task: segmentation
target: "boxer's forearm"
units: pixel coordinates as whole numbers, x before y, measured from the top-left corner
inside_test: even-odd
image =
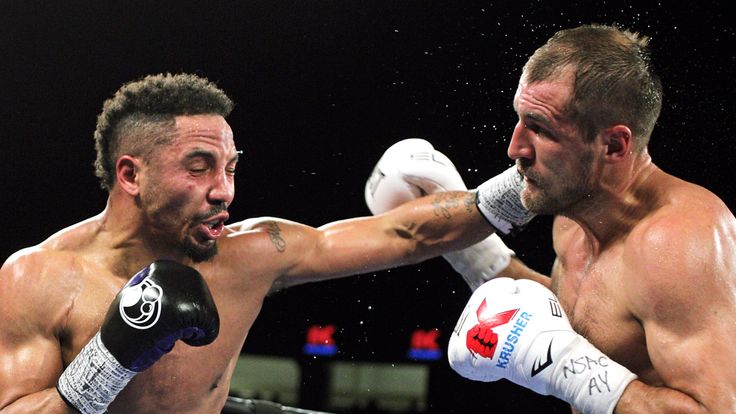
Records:
[[[638,380],[634,380],[628,386],[622,395],[614,411],[614,414],[635,414],[639,413],[662,414],[712,414],[717,413],[730,412],[732,407],[713,407],[707,408],[702,405],[692,397],[682,392],[671,388],[663,387],[652,387]]]
[[[66,414],[77,413],[79,412],[69,407],[62,399],[55,387],[52,387],[30,394],[24,396],[18,399],[6,406],[0,409],[0,413],[5,414],[37,413],[60,414]]]
[[[473,203],[474,194],[465,192],[454,192],[443,195],[432,195],[411,201],[381,215],[344,220],[330,223],[319,228],[320,235],[313,248],[304,248],[314,254],[304,255],[299,267],[292,270],[292,275],[299,275],[302,281],[315,280],[315,276],[324,279],[374,271],[401,265],[417,263],[453,250],[461,249],[476,243],[491,234],[492,228],[479,213]],[[298,279],[289,283],[301,283]]]
[[[482,240],[492,234],[494,230],[481,215],[475,204],[476,195],[469,192],[446,192],[427,196],[405,204],[389,213],[394,215],[398,234],[403,229],[405,233],[402,237],[407,237],[416,243],[415,249],[412,253],[415,259],[421,260],[468,247]]]

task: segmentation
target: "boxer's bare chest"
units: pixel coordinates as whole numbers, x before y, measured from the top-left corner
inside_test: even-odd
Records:
[[[109,413],[164,413],[168,412],[185,413],[217,413],[228,395],[230,378],[247,333],[260,308],[263,297],[262,293],[245,290],[235,291],[228,285],[224,286],[217,280],[208,280],[208,285],[218,308],[220,319],[220,332],[216,341],[204,347],[192,347],[178,341],[173,350],[164,356],[149,369],[135,376],[109,407]],[[65,367],[99,329],[112,301],[125,282],[106,274],[98,268],[94,275],[87,276],[71,306],[62,346]]]
[[[121,413],[219,413],[229,391],[230,380],[237,358],[238,352],[233,353],[221,344],[214,343],[202,348],[191,347],[179,341],[173,351],[163,357],[152,367],[136,376],[118,396],[108,409],[110,414]]]
[[[638,373],[645,374],[651,371],[651,363],[647,355],[644,331],[641,325],[628,311],[623,272],[628,270],[622,261],[623,244],[612,246],[595,256],[591,254],[588,246],[581,235],[567,240],[563,248],[558,249],[558,257],[552,276],[552,289],[557,295],[567,314],[574,329],[607,355]]]

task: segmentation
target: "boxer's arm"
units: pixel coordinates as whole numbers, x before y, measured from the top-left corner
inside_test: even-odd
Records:
[[[475,203],[476,195],[470,192],[454,191],[434,194],[411,201],[378,216],[334,222],[320,227],[321,242],[308,264],[328,270],[335,265],[350,272],[366,269],[370,271],[398,265],[418,263],[424,260],[467,247],[480,241],[492,233],[493,229],[481,215]],[[356,259],[361,262],[361,257],[365,258],[364,262],[355,267]]]
[[[259,251],[260,263],[250,263],[249,268],[266,263],[278,279],[274,285],[274,290],[298,284],[370,272],[415,263],[472,245],[495,231],[478,209],[474,192],[455,191],[434,194],[410,201],[383,214],[335,221],[316,228],[279,218],[267,217],[249,219],[228,225],[227,241],[235,255],[246,259],[253,256],[252,251]],[[512,258],[511,263],[499,274],[517,279],[533,279],[548,285],[548,278],[527,267],[520,259]]]
[[[637,381],[633,382],[623,395],[615,413],[713,413],[736,412],[736,375],[733,369],[736,353],[733,340],[736,335],[736,316],[733,311],[736,306],[733,266],[736,248],[734,239],[718,225],[708,226],[697,220],[703,216],[693,215],[689,218],[679,216],[650,227],[628,246],[625,259],[630,267],[627,272],[626,289],[630,296],[633,312],[644,328],[648,353],[654,368],[664,384],[656,387]]]
[[[419,138],[409,138],[397,142],[389,147],[380,158],[366,182],[364,193],[366,204],[373,215],[387,212],[409,200],[413,200],[424,195],[450,191],[468,191],[465,183],[451,160],[426,140]],[[459,250],[445,252],[441,255],[465,281],[473,291],[485,282],[501,274],[516,277],[522,276],[513,273],[522,263],[516,258],[513,250],[509,249],[499,235],[494,233],[477,243]],[[513,167],[490,179],[476,190],[478,208],[493,226],[504,234],[519,230],[534,216],[521,205],[519,194],[523,183],[517,170]]]
[[[40,338],[35,338],[20,344],[10,344],[4,338],[0,346],[0,413],[6,414],[17,413],[74,413],[62,400],[55,387],[55,382],[61,373],[61,355],[58,344],[51,340]],[[0,332],[4,337],[7,332]]]
[[[283,220],[273,219],[249,225],[250,230],[237,226],[230,226],[231,230],[242,228],[242,234],[269,240],[271,247],[263,247],[273,253],[281,274],[279,285],[284,286],[369,272],[419,262],[446,252],[466,247],[488,236],[493,230],[477,209],[475,202],[475,194],[468,192],[448,192],[429,196],[408,202],[384,214],[337,221],[315,228]],[[233,232],[230,237],[239,238],[239,232]]]
[[[9,260],[0,270],[0,307],[4,319],[0,326],[0,413],[72,413],[56,391],[55,383],[63,369],[60,341],[57,336],[59,329],[55,326],[58,319],[51,310],[43,305],[54,303],[53,293],[47,293],[45,302],[38,302],[35,298],[36,288],[31,276],[23,274],[25,265]]]

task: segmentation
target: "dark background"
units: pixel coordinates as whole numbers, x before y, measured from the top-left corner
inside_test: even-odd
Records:
[[[585,23],[616,23],[651,36],[654,63],[665,85],[664,107],[649,149],[655,162],[667,171],[711,189],[734,210],[734,85],[736,36],[731,15],[721,3],[622,2],[550,1],[282,1],[88,1],[50,2],[5,0],[0,18],[0,155],[2,200],[0,254],[5,257],[20,248],[40,242],[55,231],[102,211],[107,197],[94,178],[92,133],[102,102],[123,83],[151,73],[187,71],[207,77],[228,92],[237,105],[229,120],[244,156],[239,166],[236,200],[230,212],[234,220],[264,215],[281,217],[317,226],[337,219],[369,214],[363,200],[363,185],[379,156],[395,141],[409,137],[424,137],[453,160],[471,188],[510,165],[505,149],[516,119],[511,104],[521,67],[529,55],[558,29]],[[470,292],[441,258],[420,265],[289,289],[268,299],[246,343],[245,352],[300,356],[306,330],[310,324],[336,324],[339,354],[334,358],[361,361],[405,361],[411,329],[439,329],[442,348]],[[554,402],[502,383],[480,387],[449,372],[443,359],[435,364],[434,394],[447,387],[446,401],[461,400],[495,408],[495,412],[521,412],[528,404],[548,404],[534,412],[553,412]],[[553,259],[549,232],[551,219],[542,217],[509,244],[530,266],[547,273]]]

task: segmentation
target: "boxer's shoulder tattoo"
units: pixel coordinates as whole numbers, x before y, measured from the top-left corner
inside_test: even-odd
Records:
[[[435,194],[432,204],[434,208],[434,214],[448,219],[452,217],[453,212],[459,209],[463,210],[467,213],[473,213],[473,207],[476,203],[477,194],[473,193],[441,192]]]
[[[269,221],[262,223],[265,227],[266,231],[275,247],[278,252],[284,252],[286,248],[286,241],[281,234],[281,230],[278,223],[273,221]]]

